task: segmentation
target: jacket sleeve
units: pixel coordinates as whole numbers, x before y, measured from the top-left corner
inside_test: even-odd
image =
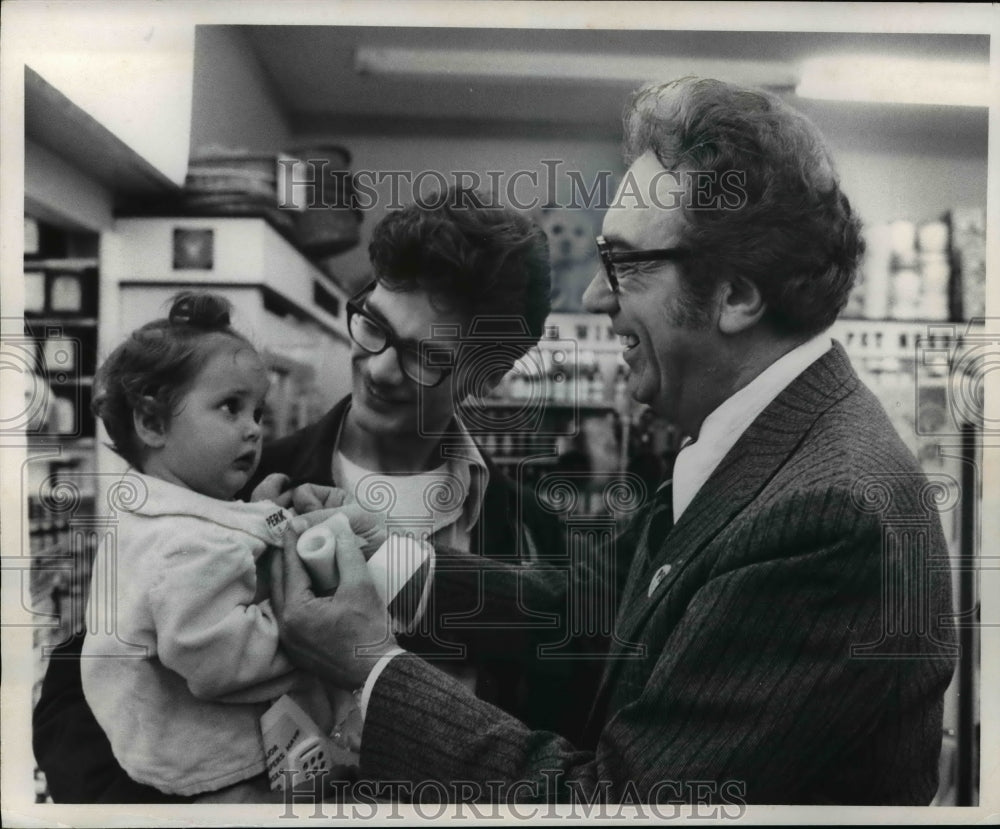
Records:
[[[587,547],[585,554],[574,555],[560,533],[549,537],[561,546],[559,551],[547,550],[540,560],[532,562],[486,558],[440,547],[436,548],[436,568],[427,618],[437,639],[466,646],[474,654],[519,659],[542,648],[558,646],[562,652],[590,657],[607,649],[609,631],[580,633],[570,629],[569,606],[575,596],[589,596],[604,608],[605,616],[613,620],[634,551],[637,531],[644,517],[640,516],[604,548]]]
[[[881,539],[874,521],[852,533],[787,537],[752,560],[714,573],[694,593],[678,623],[665,632],[661,647],[649,650],[642,672],[618,683],[594,750],[583,750],[553,733],[535,731],[469,694],[443,674],[416,658],[393,658],[375,684],[367,710],[361,760],[363,773],[380,779],[466,781],[486,799],[502,796],[527,801],[584,799],[611,802],[660,802],[679,795],[675,787],[710,780],[717,800],[727,790],[741,802],[788,802],[788,794],[802,789],[881,716],[898,716],[900,734],[907,728],[907,711],[887,704],[901,670],[897,661],[851,659],[851,646],[880,638]],[[947,657],[921,662],[921,694],[942,694],[952,667]],[[913,582],[900,585],[906,595],[916,595]],[[510,788],[501,796],[494,790],[497,780]]]
[[[164,665],[183,676],[195,697],[234,702],[266,701],[278,696],[293,685],[296,679],[293,667],[280,648],[277,624],[268,603],[254,604],[256,585],[255,565],[249,550],[234,541],[227,540],[221,543],[193,542],[164,556],[162,572],[149,592],[150,606],[156,633],[158,657]]]

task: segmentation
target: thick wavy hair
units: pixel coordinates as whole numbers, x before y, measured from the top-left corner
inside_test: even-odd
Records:
[[[717,187],[707,209],[685,207],[685,242],[695,253],[682,269],[687,286],[697,301],[710,295],[721,278],[742,277],[756,284],[767,306],[766,318],[779,333],[810,337],[831,325],[846,303],[864,247],[860,221],[842,190],[826,143],[813,123],[772,94],[712,80],[689,77],[662,84],[648,84],[633,94],[624,112],[624,156],[628,164],[650,149],[667,170],[691,173],[706,172]]]
[[[234,341],[254,351],[253,345],[230,325],[231,304],[223,297],[212,293],[183,292],[174,296],[168,316],[148,323],[136,330],[108,356],[96,373],[92,412],[103,421],[111,441],[111,448],[133,466],[142,470],[143,447],[134,427],[134,413],[155,417],[166,427],[191,383],[208,360],[226,342]]]
[[[550,264],[547,238],[543,230],[525,215],[487,200],[480,191],[455,186],[387,215],[374,229],[368,252],[378,282],[388,289],[403,291],[419,289],[427,291],[437,306],[460,312],[470,321],[488,318],[490,332],[518,334],[519,324],[528,333],[512,337],[511,347],[525,354],[540,337],[550,309]]]

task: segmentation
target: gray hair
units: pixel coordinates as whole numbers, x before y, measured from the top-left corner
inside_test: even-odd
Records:
[[[683,270],[689,290],[698,298],[709,296],[720,279],[742,277],[756,284],[767,306],[767,320],[781,333],[808,337],[829,327],[846,304],[864,248],[860,222],[843,192],[827,145],[813,123],[772,94],[708,79],[688,77],[661,84],[649,84],[633,93],[624,115],[624,154],[627,163],[650,150],[667,170],[709,173],[708,209],[685,207],[685,242],[696,254]],[[739,199],[733,199],[732,182],[739,181]],[[730,189],[724,190],[727,175]]]

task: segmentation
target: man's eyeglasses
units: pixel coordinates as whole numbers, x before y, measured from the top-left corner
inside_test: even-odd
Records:
[[[420,349],[401,343],[387,325],[364,308],[364,301],[375,289],[378,283],[374,281],[347,302],[348,331],[353,341],[365,351],[374,355],[381,354],[391,346],[395,349],[399,366],[404,375],[419,385],[425,387],[434,387],[440,384],[454,369],[449,349],[429,347]]]
[[[678,247],[659,249],[655,249],[620,251],[613,251],[603,236],[597,236],[596,243],[604,269],[605,279],[608,289],[616,295],[619,291],[619,280],[614,267],[618,264],[636,263],[654,261],[675,261],[687,258],[691,255],[690,249]]]

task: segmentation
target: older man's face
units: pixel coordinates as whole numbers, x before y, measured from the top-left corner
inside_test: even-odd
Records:
[[[718,333],[714,321],[717,314],[709,307],[703,315],[692,316],[681,281],[680,264],[670,261],[616,265],[620,291],[615,295],[606,287],[602,272],[598,272],[585,293],[583,302],[588,311],[607,314],[622,344],[625,361],[629,368],[628,387],[632,397],[685,428],[694,419],[699,426],[704,401],[712,398],[713,370],[719,355]],[[663,175],[663,168],[650,151],[637,159],[630,168],[632,187],[622,188],[640,196],[617,199],[604,218],[603,235],[614,251],[657,249],[684,245],[682,208],[665,209],[655,206],[676,203],[676,179]],[[652,188],[658,188],[656,202],[651,197]]]

